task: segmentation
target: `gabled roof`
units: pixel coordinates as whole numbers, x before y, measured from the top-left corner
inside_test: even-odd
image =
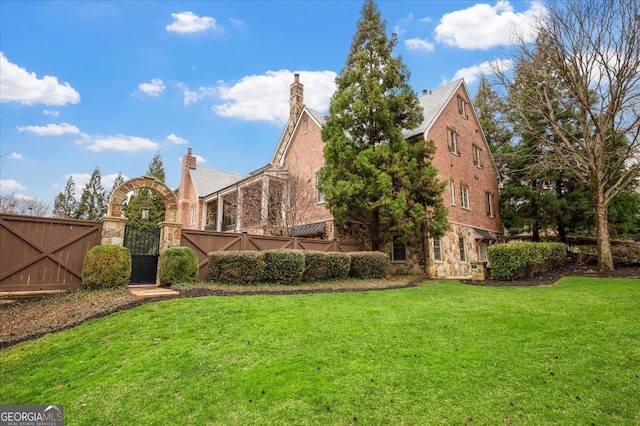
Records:
[[[293,129],[289,134],[287,130],[292,122],[288,121],[283,132],[272,157],[271,164],[275,166],[281,166],[292,139],[296,132],[296,131],[300,124],[305,113],[315,121],[319,127],[322,127],[326,120],[323,114],[310,108],[306,105],[304,105],[295,123],[293,123]]]
[[[407,139],[417,135],[422,134],[428,131],[436,119],[441,113],[444,108],[463,83],[463,79],[459,79],[445,85],[437,89],[424,94],[418,98],[423,110],[424,120],[417,128],[403,131],[403,136]]]
[[[188,170],[190,174],[197,196],[199,197],[203,197],[216,192],[231,185],[246,177],[240,174],[222,171],[201,166],[197,166],[197,168]]]

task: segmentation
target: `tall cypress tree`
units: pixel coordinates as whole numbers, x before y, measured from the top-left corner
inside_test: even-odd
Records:
[[[128,224],[136,228],[148,230],[157,227],[160,222],[164,221],[166,208],[163,198],[154,192],[147,190],[138,190],[129,200],[124,208],[125,216],[129,219]],[[164,183],[165,179],[165,172],[161,155],[158,151],[154,156],[147,169],[146,176],[154,177]],[[143,221],[140,218],[140,213],[143,206],[149,207],[149,221]]]
[[[97,166],[93,172],[90,179],[85,186],[82,193],[81,198],[74,216],[76,219],[95,220],[100,220],[105,214],[107,210],[107,205],[106,192],[103,187],[101,181],[101,174],[99,169]]]
[[[63,191],[57,195],[54,201],[53,217],[62,218],[72,218],[77,208],[78,201],[75,198],[75,184],[71,175],[68,179]]]
[[[445,185],[437,180],[437,171],[430,161],[435,150],[433,142],[427,143],[421,140],[404,140],[401,130],[416,128],[423,120],[423,111],[417,97],[408,84],[410,74],[401,57],[393,57],[393,49],[397,43],[397,35],[386,36],[386,24],[373,0],[366,0],[364,5],[344,68],[336,79],[337,89],[331,99],[328,117],[322,129],[322,138],[326,143],[324,152],[325,164],[321,171],[321,185],[329,208],[338,224],[354,221],[365,222],[372,236],[373,248],[389,240],[392,231],[401,233],[407,240],[414,241],[419,237],[422,228],[428,219],[432,234],[437,235],[446,229],[446,212],[441,195]]]

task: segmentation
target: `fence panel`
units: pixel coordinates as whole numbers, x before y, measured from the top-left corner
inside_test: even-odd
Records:
[[[60,219],[6,214],[0,214],[0,293],[11,292],[36,292],[76,288],[81,286],[81,273],[85,255],[93,247],[101,243],[101,222]]]
[[[272,236],[265,236],[234,233],[182,229],[181,246],[191,247],[197,254],[199,266],[198,280],[207,280],[208,272],[208,253],[219,251],[260,251],[276,249],[293,249],[349,252],[362,250],[362,243],[354,242],[342,242],[314,239]]]

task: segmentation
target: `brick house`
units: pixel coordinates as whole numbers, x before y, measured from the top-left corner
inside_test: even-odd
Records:
[[[423,91],[419,99],[424,111],[424,121],[417,129],[403,131],[404,138],[418,138],[424,140],[434,140],[437,149],[432,162],[438,168],[440,180],[448,182],[443,197],[448,210],[450,229],[441,239],[432,239],[426,230],[420,245],[414,247],[402,245],[396,238],[382,249],[392,256],[392,268],[394,273],[425,273],[431,277],[470,278],[474,261],[486,261],[487,246],[501,236],[503,231],[498,209],[498,183],[496,166],[471,102],[464,80],[458,80],[432,91]],[[340,227],[335,225],[331,214],[324,204],[324,196],[317,188],[317,173],[324,163],[321,131],[325,116],[303,105],[303,87],[297,74],[290,88],[290,116],[269,164],[245,177],[220,175],[235,180],[225,187],[220,186],[206,194],[204,188],[197,192],[197,201],[193,192],[185,191],[184,204],[180,195],[179,215],[183,224],[192,223],[193,211],[183,212],[184,207],[197,205],[195,228],[222,231],[244,231],[261,234],[301,236],[329,239],[371,241],[365,234],[364,225],[355,223]],[[192,187],[205,186],[193,181],[200,178],[199,166],[195,167],[195,159],[190,149],[183,160],[182,177],[191,179]],[[194,167],[186,172],[185,167]]]

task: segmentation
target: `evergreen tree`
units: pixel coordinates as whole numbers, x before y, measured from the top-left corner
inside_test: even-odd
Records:
[[[101,174],[99,169],[97,166],[93,172],[90,179],[84,188],[82,193],[81,198],[74,216],[75,219],[96,220],[100,220],[105,214],[107,210],[107,205],[106,192],[103,187],[101,181]]]
[[[134,193],[123,207],[129,225],[139,229],[149,230],[157,227],[159,223],[165,220],[166,207],[163,198],[159,195],[149,190],[139,190]],[[146,176],[153,177],[165,183],[165,172],[160,152],[157,152],[154,156],[147,169]],[[141,221],[141,209],[145,206],[149,208],[149,221]]]
[[[68,179],[63,191],[57,195],[54,201],[53,217],[66,219],[74,217],[78,203],[75,197],[76,187],[71,175]]]
[[[344,68],[336,79],[337,89],[331,99],[328,117],[322,129],[322,138],[326,143],[324,152],[325,164],[321,171],[321,185],[328,206],[338,224],[354,221],[366,222],[373,239],[373,248],[389,240],[392,230],[399,232],[408,240],[416,241],[428,219],[432,235],[438,235],[446,229],[446,209],[442,202],[443,183],[437,179],[437,170],[430,162],[435,150],[433,142],[426,143],[420,140],[404,140],[401,130],[416,128],[423,120],[423,112],[417,97],[408,84],[410,73],[400,57],[394,57],[392,51],[397,42],[397,35],[386,36],[386,22],[382,20],[379,10],[372,0],[366,0],[364,5]]]

